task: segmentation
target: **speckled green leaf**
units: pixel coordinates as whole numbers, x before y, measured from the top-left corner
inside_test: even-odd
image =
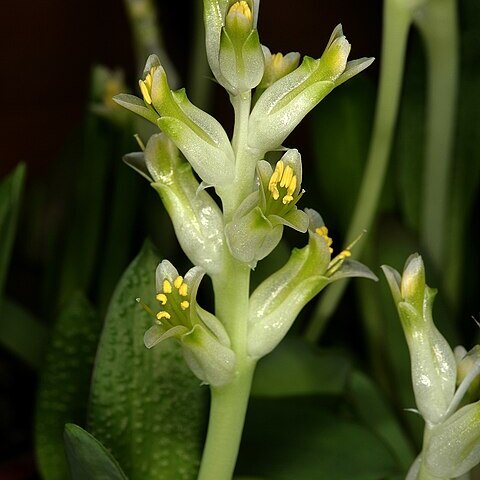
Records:
[[[41,376],[37,404],[35,427],[35,436],[37,461],[44,480],[62,480],[68,478],[63,442],[63,434],[65,423],[70,422],[84,424],[86,420],[86,413],[93,362],[101,326],[91,306],[81,294],[74,295],[60,315],[54,327]]]
[[[146,303],[155,305],[155,269],[159,260],[148,243],[125,272],[114,293],[109,309],[97,356],[90,406],[90,431],[109,449],[122,465],[125,472],[131,480],[192,480],[196,478],[203,441],[207,388],[200,386],[200,382],[188,369],[182,357],[179,345],[172,339],[150,350],[145,347],[143,341],[144,332],[152,325],[152,318],[134,301],[138,296]]]
[[[71,424],[66,424],[64,436],[66,456],[68,460],[70,475],[70,480],[84,480],[88,479],[103,480],[127,480],[127,478],[116,460],[101,443],[90,434],[77,425]]]

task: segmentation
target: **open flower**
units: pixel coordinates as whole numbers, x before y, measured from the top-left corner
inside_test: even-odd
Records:
[[[189,270],[184,277],[180,276],[175,268],[168,260],[164,260],[159,265],[156,272],[157,300],[159,304],[159,309],[155,316],[155,324],[145,333],[144,342],[147,348],[151,348],[163,341],[172,337],[176,338],[182,346],[185,359],[195,375],[205,383],[214,386],[220,386],[228,383],[232,380],[235,370],[235,354],[230,348],[230,340],[223,326],[215,316],[200,307],[196,300],[197,291],[200,283],[205,273],[201,267],[195,267]]]
[[[218,121],[210,115],[193,105],[189,100],[184,89],[171,91],[165,71],[156,55],[150,55],[145,66],[144,78],[138,81],[143,100],[132,95],[123,94],[115,96],[114,100],[122,106],[143,117],[157,126],[172,140],[181,151],[197,173],[206,184],[217,186],[229,184],[232,180],[234,175],[234,154],[226,132]]]
[[[257,261],[268,255],[279,242],[282,236],[284,225],[304,233],[308,227],[308,218],[305,212],[298,210],[296,205],[304,193],[301,189],[302,174],[301,155],[295,148],[287,151],[277,163],[275,169],[267,162],[263,160],[259,162],[257,167],[259,183],[259,189],[248,196],[241,204],[230,223],[226,227],[227,240],[232,254],[238,259],[254,267]]]
[[[300,311],[309,301],[329,284],[339,279],[347,277],[362,277],[377,280],[376,276],[364,265],[350,258],[353,243],[332,258],[332,241],[320,215],[315,210],[307,209],[307,213],[309,221],[309,243],[303,249],[294,249],[288,262],[279,270],[261,284],[251,295],[250,303],[248,339],[247,347],[249,354],[255,358],[260,358],[273,350],[287,333]]]

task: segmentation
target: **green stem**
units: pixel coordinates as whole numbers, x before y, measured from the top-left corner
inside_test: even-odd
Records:
[[[445,255],[445,243],[449,210],[449,191],[454,132],[456,116],[456,106],[459,71],[457,14],[455,0],[429,2],[415,21],[423,35],[427,54],[428,76],[427,133],[425,166],[423,182],[422,220],[420,230],[421,242],[428,252],[433,265],[440,271]]]
[[[232,383],[220,388],[212,388],[211,406],[207,440],[205,446],[198,480],[231,480],[235,466],[239,448],[255,364],[246,362],[239,367],[239,372],[236,378]]]
[[[226,249],[223,261],[223,268],[220,274],[212,278],[215,295],[215,312],[217,317],[224,325],[229,335],[236,358],[236,372],[234,380],[229,384],[222,387],[212,387],[211,406],[207,437],[201,464],[198,480],[230,480],[233,474],[240,444],[253,375],[256,363],[247,354],[247,325],[249,309],[250,271],[249,266],[239,262]],[[223,204],[225,222],[227,223],[244,198],[252,191],[255,165],[255,157],[247,145],[248,125],[251,102],[251,92],[231,98],[235,111],[235,126],[232,144],[236,159],[236,167],[235,182],[227,189],[217,189]]]
[[[385,5],[379,88],[374,124],[366,168],[352,220],[346,236],[347,240],[354,238],[364,229],[369,230],[375,218],[388,164],[394,130],[397,118],[403,75],[405,51],[411,19],[410,12],[392,0],[386,0]],[[308,326],[305,334],[306,340],[315,344],[325,328],[328,321],[335,310],[347,285],[346,281],[334,283],[325,293],[317,305],[311,322]],[[362,247],[361,242],[356,248],[356,255],[360,255]]]
[[[228,332],[232,343],[232,348],[236,354],[236,375],[232,383],[219,388],[212,388],[210,416],[207,437],[202,459],[198,480],[228,480],[232,478],[240,443],[255,364],[247,355],[247,327],[249,295],[250,267],[237,262],[226,252],[225,266],[222,274],[213,279],[216,305],[216,315],[221,320]]]
[[[223,189],[217,189],[222,200],[225,220],[225,224],[229,222],[235,211],[248,194],[253,191],[255,169],[257,160],[259,160],[258,155],[248,147],[248,123],[251,107],[251,91],[231,97],[231,101],[234,108],[235,116],[235,126],[232,141],[232,145],[235,155],[235,174],[234,189],[231,185]]]

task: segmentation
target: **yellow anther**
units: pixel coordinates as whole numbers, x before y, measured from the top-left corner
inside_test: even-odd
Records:
[[[156,318],[159,320],[163,319],[161,318],[170,319],[171,317],[171,316],[168,312],[164,311],[161,311],[157,313]]]
[[[320,227],[315,230],[315,234],[316,233],[322,237],[323,237],[327,244],[330,253],[333,253],[333,248],[331,248],[333,241],[328,235],[328,229],[325,225],[321,227]]]
[[[183,296],[187,296],[188,292],[188,285],[185,283],[183,283],[179,288],[178,290],[180,295]]]
[[[273,54],[271,59],[273,68],[276,69],[277,69],[281,67],[283,63],[283,54],[281,53],[275,53],[277,54]]]
[[[281,188],[282,187],[288,188],[290,185],[294,176],[294,172],[292,168],[291,167],[287,165],[284,170],[280,184]]]
[[[351,252],[350,251],[345,249],[336,256],[340,259],[343,259],[351,256]]]
[[[149,90],[144,80],[139,80],[139,86],[144,99],[147,104],[152,104],[152,102]]]
[[[275,169],[270,178],[268,188],[271,193],[274,200],[277,200],[280,196],[277,185],[279,181],[281,181],[282,177],[284,173],[284,164],[282,160],[277,162]]]
[[[252,12],[249,5],[248,4],[245,0],[240,0],[242,1],[238,1],[232,5],[229,11],[229,14],[239,13],[246,17],[248,21],[252,21]]]
[[[275,201],[279,198],[279,192],[277,186],[277,184],[279,179],[277,171],[276,172],[275,170],[270,179],[268,188],[272,195]]]
[[[183,278],[182,276],[178,276],[174,281],[174,287],[178,289],[182,286],[183,282]]]
[[[163,288],[163,292],[166,294],[168,294],[172,292],[172,286],[170,282],[166,279],[163,282],[162,286]]]
[[[144,80],[139,80],[139,86],[142,94],[147,104],[152,104],[151,93],[152,86],[153,80],[153,76],[157,67],[153,66],[155,67],[151,67],[150,71],[146,76]]]
[[[293,195],[297,186],[297,178],[294,174],[288,186],[287,190],[287,194],[289,195]]]
[[[156,295],[156,299],[163,305],[165,305],[167,302],[167,296],[164,294],[162,293],[160,293]]]
[[[293,196],[289,195],[285,195],[282,200],[282,203],[285,205],[289,203],[293,200]]]
[[[182,310],[186,310],[189,306],[190,305],[188,301],[185,300],[180,303],[180,305],[182,309]]]

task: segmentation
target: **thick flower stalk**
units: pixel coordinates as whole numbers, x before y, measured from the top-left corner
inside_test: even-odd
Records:
[[[425,270],[422,258],[417,254],[413,254],[407,261],[402,275],[392,268],[387,266],[382,267],[390,287],[400,318],[410,352],[412,379],[416,402],[418,411],[425,420],[425,428],[423,450],[413,465],[407,477],[408,480],[448,480],[468,473],[480,460],[480,401],[467,404],[469,400],[478,400],[478,376],[480,372],[480,360],[477,353],[480,347],[476,346],[471,352],[467,353],[463,347],[457,347],[454,353],[445,339],[434,325],[432,314],[433,301],[436,291],[427,286],[425,280]]]
[[[369,65],[373,59],[347,60],[350,48],[340,26],[335,29],[321,58],[316,60],[306,56],[301,64],[299,53],[273,54],[261,44],[257,27],[259,0],[204,0],[207,57],[215,79],[227,91],[235,112],[234,132],[231,140],[217,120],[191,103],[184,90],[172,91],[159,58],[153,55],[148,58],[139,86],[140,96],[116,95],[115,101],[158,127],[161,132],[151,137],[142,151],[125,156],[125,162],[146,178],[158,193],[172,220],[180,245],[194,266],[183,278],[168,260],[163,260],[157,270],[157,309],[144,306],[153,316],[153,324],[143,337],[148,348],[160,348],[163,341],[179,341],[189,367],[202,383],[210,385],[212,402],[208,433],[198,480],[228,480],[232,476],[243,426],[252,377],[257,360],[271,351],[283,338],[306,303],[333,281],[346,276],[358,276],[376,279],[368,268],[350,259],[352,245],[332,256],[334,246],[320,215],[309,209],[303,210],[302,161],[298,150],[281,146],[302,119],[334,88]],[[250,271],[276,247],[282,237],[285,226],[308,234],[308,244],[300,249],[294,249],[288,262],[250,295]],[[204,310],[197,302],[198,286],[204,274],[211,276],[215,298],[215,313]],[[284,153],[273,166],[265,160],[265,153],[273,150]],[[215,197],[207,187],[213,187],[220,202]]]

